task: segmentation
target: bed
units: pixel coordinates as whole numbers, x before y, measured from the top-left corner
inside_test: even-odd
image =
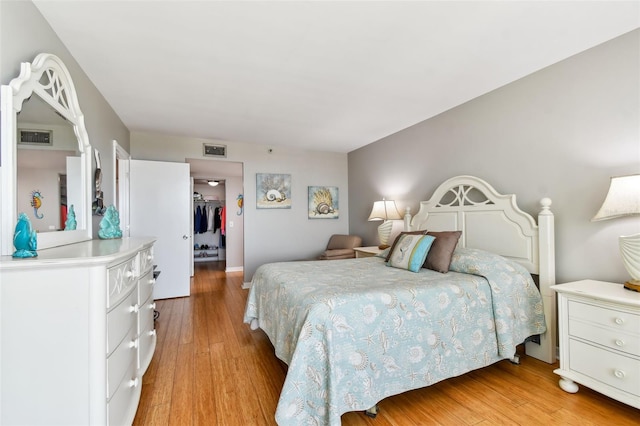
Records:
[[[384,398],[441,381],[515,356],[516,346],[525,342],[527,354],[549,363],[553,362],[555,335],[554,293],[549,288],[554,282],[553,216],[550,210],[551,201],[543,198],[537,222],[517,207],[515,195],[501,195],[481,179],[470,176],[458,176],[448,180],[437,188],[430,200],[421,202],[419,211],[413,218],[407,210],[404,220],[405,235],[397,240],[416,242],[412,253],[419,252],[418,246],[433,245],[435,240],[415,231],[461,231],[446,273],[421,267],[412,272],[394,262],[394,256],[328,261],[279,262],[263,265],[254,273],[243,320],[254,329],[261,328],[271,340],[277,357],[289,366],[275,415],[278,425],[320,424],[339,425],[341,415],[347,411],[370,410]],[[533,283],[532,274],[538,278],[538,287]],[[398,254],[401,249],[392,247],[391,252]]]

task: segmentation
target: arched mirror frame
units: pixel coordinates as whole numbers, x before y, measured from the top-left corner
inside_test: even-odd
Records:
[[[17,115],[21,110],[24,101],[34,94],[38,96],[72,124],[78,143],[78,149],[81,156],[80,208],[76,208],[77,230],[39,233],[37,238],[38,250],[89,240],[92,238],[91,201],[91,147],[73,81],[64,63],[55,55],[43,53],[37,56],[32,63],[22,63],[20,74],[7,85],[1,86],[1,141],[0,194],[2,217],[1,224],[1,255],[9,255],[13,253],[13,236],[17,220],[18,209],[17,201]]]

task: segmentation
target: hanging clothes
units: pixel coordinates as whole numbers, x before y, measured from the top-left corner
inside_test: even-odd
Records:
[[[215,211],[211,205],[210,205],[206,208],[208,208],[207,217],[208,218],[207,225],[207,231],[215,233],[213,226],[214,220]]]
[[[220,216],[220,212],[221,208],[219,207],[218,206],[215,210],[214,214],[214,218],[213,233],[215,233],[221,226]]]
[[[195,213],[194,226],[194,233],[200,233],[201,226],[202,222],[202,210],[200,206],[199,207],[198,205]]]
[[[220,217],[221,225],[221,234],[224,235],[226,234],[225,230],[226,216],[226,208],[223,206],[221,209]]]
[[[206,233],[207,229],[208,220],[207,217],[207,207],[205,204],[202,209],[202,215],[200,223],[199,232],[200,233]]]

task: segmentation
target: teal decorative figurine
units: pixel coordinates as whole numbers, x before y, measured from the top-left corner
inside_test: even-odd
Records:
[[[120,222],[119,217],[119,213],[113,205],[106,208],[103,218],[100,223],[100,230],[98,231],[98,235],[100,239],[116,239],[122,237],[122,232],[119,226]]]
[[[76,230],[77,224],[75,212],[73,203],[72,205],[71,203],[67,216],[67,220],[65,222],[65,226],[64,231],[70,230]]]
[[[15,230],[13,242],[16,249],[12,256],[15,258],[29,258],[37,256],[37,236],[36,231],[32,229],[30,221],[28,217],[25,213],[20,213],[18,219]]]

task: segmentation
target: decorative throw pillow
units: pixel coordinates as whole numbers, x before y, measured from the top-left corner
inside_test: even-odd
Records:
[[[388,252],[387,253],[385,261],[389,261],[390,256],[397,242],[402,235],[425,235],[427,234],[427,230],[420,230],[416,231],[404,231],[399,234],[394,240]]]
[[[427,235],[435,237],[435,239],[424,263],[424,267],[433,270],[444,273],[448,272],[452,256],[462,232],[460,231],[444,231],[442,232],[428,232]]]
[[[389,260],[386,265],[402,269],[406,269],[413,272],[417,272],[422,268],[430,248],[436,237],[425,235],[416,235],[404,234],[397,237],[397,242],[394,247],[390,252]]]
[[[390,254],[391,248],[392,247],[387,247],[387,248],[383,250],[379,253],[375,254],[375,258],[376,257],[384,258],[386,262],[389,252]]]

